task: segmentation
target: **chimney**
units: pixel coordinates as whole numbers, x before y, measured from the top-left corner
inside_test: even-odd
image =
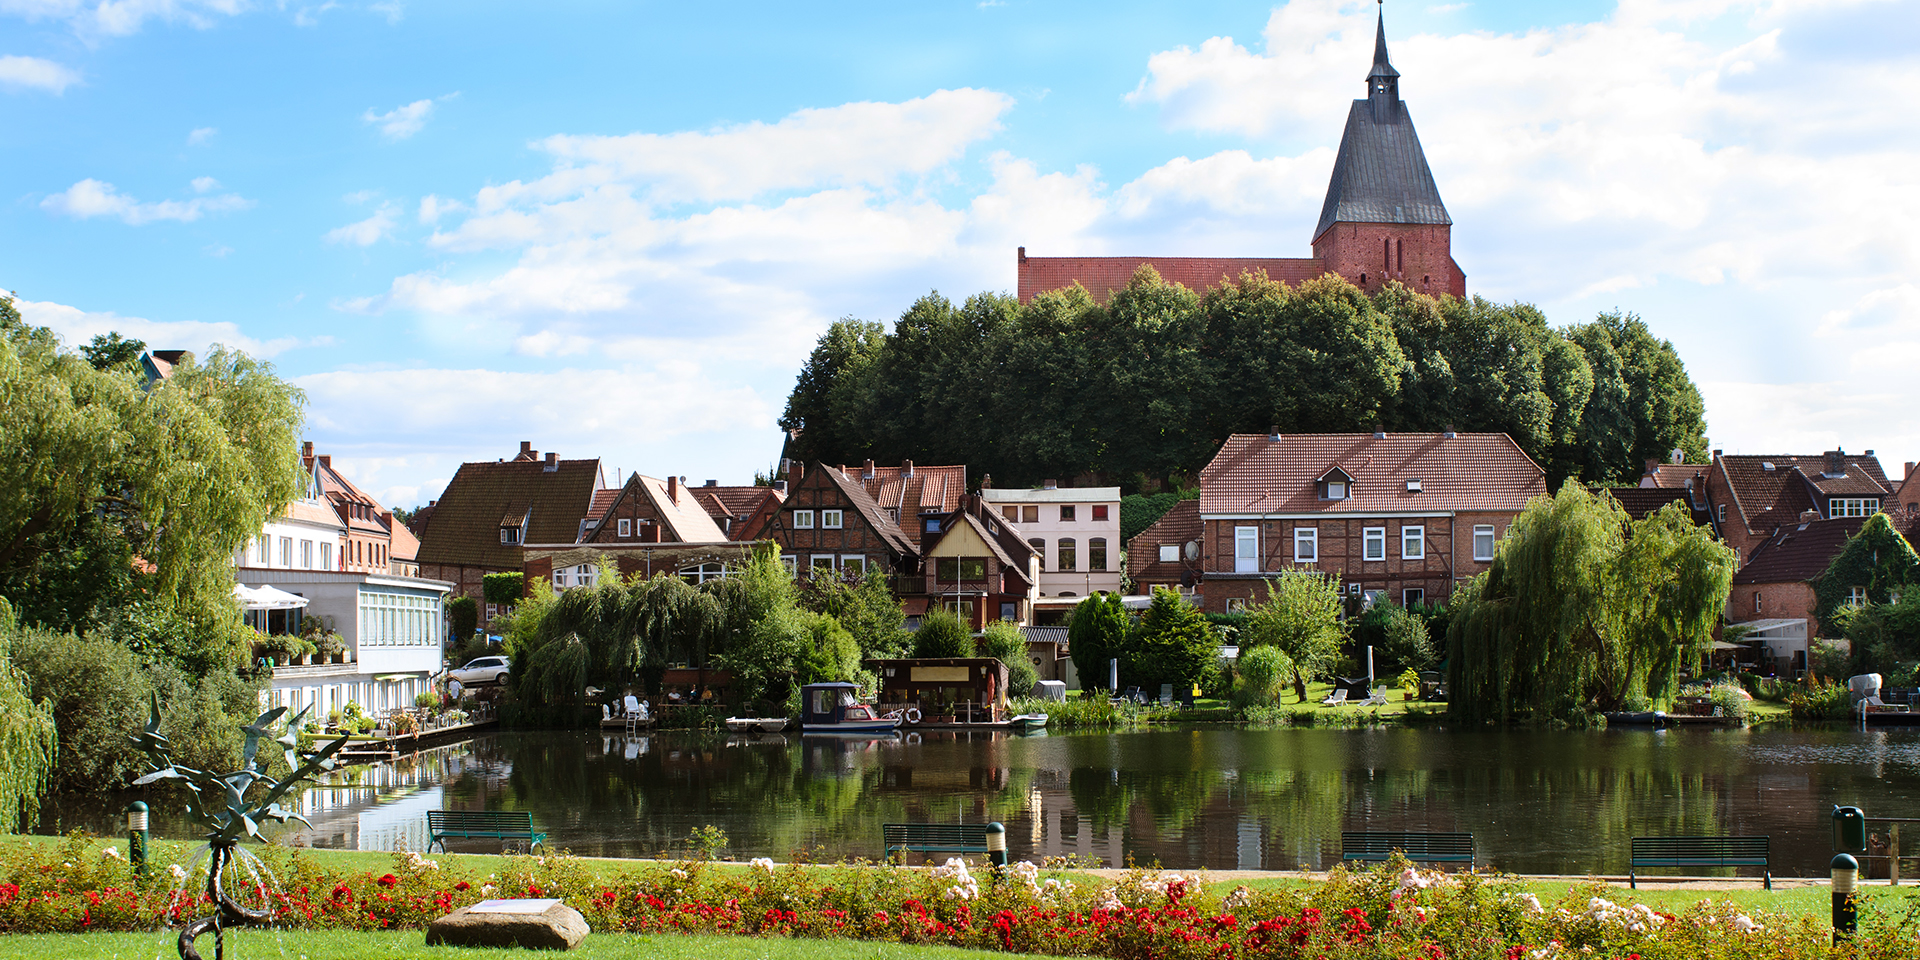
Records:
[[[1904,463],[1903,481],[1909,478],[1913,475],[1916,464],[1913,462],[1908,462]]]
[[[772,485],[772,489],[779,492],[784,493],[788,490],[788,481],[783,479],[774,481]]]
[[[534,452],[531,447],[531,441],[520,441],[520,448],[518,456],[525,459],[534,459]]]
[[[790,482],[796,484],[804,480],[806,467],[804,461],[793,461],[788,476]]]
[[[704,485],[707,487],[717,487],[717,480],[713,479],[706,480]]]
[[[677,477],[669,476],[667,479],[667,489],[669,500],[677,505],[679,497],[679,481]]]
[[[1711,453],[1713,458],[1717,460],[1723,455],[1723,449],[1719,448],[1714,448]]]
[[[437,506],[437,500],[430,499],[428,506],[430,508]]]
[[[1026,251],[1024,246],[1017,247],[1018,253],[1018,262],[1024,263],[1027,259]]]
[[[1058,481],[1055,479],[1045,479],[1042,486],[1044,490],[1058,490]]]
[[[992,479],[990,474],[984,474],[981,483],[981,490],[987,490],[992,488]]]
[[[1837,449],[1825,452],[1826,468],[1825,474],[1829,477],[1838,477],[1845,476],[1846,470],[1845,454],[1843,450]]]
[[[1445,428],[1443,435],[1443,439],[1455,439],[1457,436],[1457,431],[1455,427],[1450,425]]]
[[[330,469],[330,455],[320,455],[315,459],[324,467]]]
[[[913,462],[910,460],[903,460],[901,469],[903,477],[908,478],[912,478],[914,474],[913,469]]]
[[[1383,430],[1377,429],[1373,433],[1373,438],[1377,440],[1382,440],[1386,438],[1386,434]]]
[[[873,459],[868,459],[864,461],[863,470],[863,479],[872,479],[875,475],[875,467]]]
[[[313,442],[307,441],[302,444],[302,457],[305,459],[311,459],[313,455]]]
[[[1282,438],[1281,428],[1277,425],[1270,427],[1269,437],[1270,442],[1280,442]]]
[[[543,472],[552,473],[557,472],[558,467],[557,460],[557,453],[550,451],[545,454],[545,462],[543,468]]]

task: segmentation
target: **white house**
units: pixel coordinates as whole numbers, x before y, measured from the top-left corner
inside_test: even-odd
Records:
[[[1119,592],[1122,572],[1119,511],[1120,491],[1118,487],[1060,488],[1055,481],[1047,480],[1040,489],[982,489],[981,497],[1040,554],[1042,565],[1039,588],[1041,598],[1080,598],[1098,591]]]

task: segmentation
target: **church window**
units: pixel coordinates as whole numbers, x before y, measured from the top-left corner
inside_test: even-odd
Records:
[[[1404,249],[1402,240],[1396,239],[1395,242],[1396,267],[1395,268],[1397,272],[1404,272]]]
[[[1389,272],[1392,268],[1392,240],[1388,238],[1383,238],[1383,272]]]

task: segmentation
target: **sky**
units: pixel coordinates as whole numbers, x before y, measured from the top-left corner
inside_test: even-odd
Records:
[[[1894,478],[1920,449],[1913,376],[1920,349],[1920,0],[1697,0],[1234,3],[1004,0],[827,5],[363,0],[0,0],[1,288],[74,347],[110,329],[163,348],[235,347],[263,357],[307,394],[305,437],[389,507],[433,499],[462,462],[514,456],[521,441],[623,472],[744,484],[778,458],[780,408],[815,339],[840,316],[892,322],[919,296],[1014,290],[1017,246],[1034,255],[1306,256],[1349,101],[1362,96],[1381,10],[1402,89],[1454,223],[1453,248],[1473,295],[1537,304],[1556,325],[1627,310],[1674,343],[1706,399],[1711,446],[1749,454],[1874,450]]]

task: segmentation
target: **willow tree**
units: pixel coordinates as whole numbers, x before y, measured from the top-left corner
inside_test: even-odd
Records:
[[[39,802],[50,783],[54,766],[57,727],[49,704],[32,702],[28,694],[26,677],[12,665],[11,645],[16,626],[12,611],[6,600],[0,597],[0,834],[32,827],[37,821]]]
[[[675,575],[621,579],[610,566],[603,566],[593,586],[550,595],[538,590],[517,614],[512,647],[515,663],[511,674],[516,693],[526,702],[562,707],[580,704],[586,685],[619,689],[650,673],[655,677],[671,663],[705,665],[711,645],[721,635],[725,617],[719,600],[711,592],[700,590]]]
[[[1510,527],[1490,569],[1456,591],[1449,638],[1451,712],[1465,720],[1507,720],[1526,712],[1538,719],[1577,721],[1595,711],[1612,710],[1640,694],[1657,700],[1671,695],[1681,666],[1697,662],[1725,605],[1734,565],[1733,553],[1692,522],[1676,504],[1635,522],[1609,496],[1595,496],[1571,480],[1554,496],[1534,499]]]

